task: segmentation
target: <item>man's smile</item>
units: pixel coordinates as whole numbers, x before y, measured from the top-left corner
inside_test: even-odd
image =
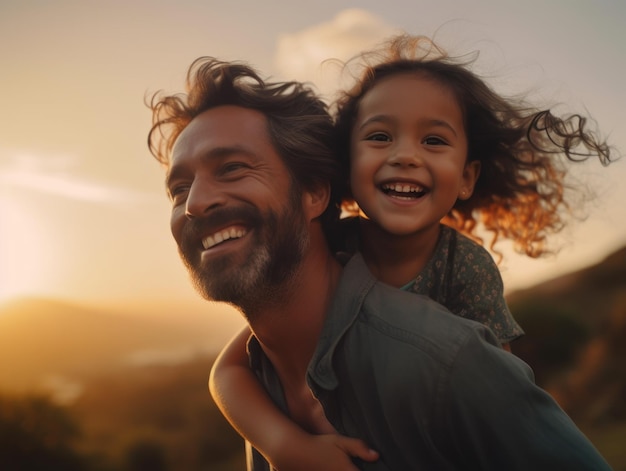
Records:
[[[242,237],[247,234],[248,230],[244,226],[235,225],[220,230],[202,239],[202,245],[205,250],[207,250],[215,246],[228,240],[237,239]]]

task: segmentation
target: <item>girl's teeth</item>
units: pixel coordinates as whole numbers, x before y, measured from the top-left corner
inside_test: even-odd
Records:
[[[383,189],[400,193],[417,193],[423,191],[421,187],[404,184],[395,183],[397,184],[384,184]]]

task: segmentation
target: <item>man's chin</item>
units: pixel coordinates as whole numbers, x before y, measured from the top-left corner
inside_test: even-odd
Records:
[[[193,283],[196,289],[203,298],[209,301],[222,302],[238,305],[241,303],[243,294],[239,284],[221,280],[208,279],[201,276],[193,275]]]
[[[253,255],[241,253],[235,255],[213,260],[210,266],[201,263],[197,266],[189,269],[190,274],[197,291],[207,300],[230,303],[240,306],[246,303],[247,298],[258,297],[263,294],[259,292],[259,286],[267,282],[264,275],[267,271],[266,261],[267,257],[263,257],[264,251],[256,251]]]
[[[241,271],[249,256],[241,252],[237,252],[217,257],[205,258],[198,256],[193,258],[187,257],[183,257],[183,261],[191,276],[195,282],[201,282],[214,283],[219,281],[219,278],[227,277],[232,280],[241,275],[235,274],[229,275],[229,273],[237,270]]]

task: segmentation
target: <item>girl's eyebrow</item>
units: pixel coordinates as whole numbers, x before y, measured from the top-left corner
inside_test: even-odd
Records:
[[[369,124],[379,122],[384,123],[393,122],[393,118],[391,116],[382,114],[378,114],[370,117],[361,123],[358,129],[360,130]]]
[[[432,126],[439,126],[444,127],[448,129],[453,133],[456,138],[457,134],[457,133],[453,126],[446,121],[445,120],[435,119],[429,119],[426,123]]]
[[[456,131],[453,126],[446,121],[441,119],[433,118],[426,118],[428,119],[421,120],[420,123],[429,126],[437,126],[446,128],[450,130],[456,138],[458,136]],[[394,121],[394,118],[388,115],[382,114],[377,114],[379,115],[374,115],[368,118],[360,125],[358,129],[360,130],[366,126],[371,123],[389,123]]]

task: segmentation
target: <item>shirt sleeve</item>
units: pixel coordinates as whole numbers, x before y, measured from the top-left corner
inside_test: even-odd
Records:
[[[476,329],[461,349],[450,372],[449,381],[442,390],[445,398],[441,403],[441,424],[447,436],[445,441],[451,448],[450,453],[457,458],[459,469],[504,470],[546,470],[569,469],[598,471],[611,469],[591,443],[548,393],[535,385],[532,370],[522,360],[484,341],[490,334]]]
[[[507,343],[520,337],[525,333],[515,320],[505,301],[503,283],[499,270],[490,254],[483,248],[466,238],[459,236],[452,273],[453,278],[446,305],[450,311],[462,317],[477,321],[491,329],[502,343]]]

